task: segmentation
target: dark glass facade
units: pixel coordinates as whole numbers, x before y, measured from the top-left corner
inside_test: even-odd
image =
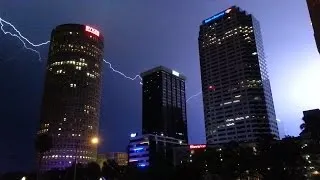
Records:
[[[166,136],[175,138],[180,139],[186,142],[188,141],[187,128],[186,106],[185,89],[185,77],[177,72],[164,67],[160,66],[145,72],[141,74],[143,81],[143,126],[142,128],[143,134],[152,134]]]
[[[102,35],[96,30],[88,26],[75,24],[65,24],[56,27],[52,32],[47,65],[40,124],[38,134],[46,133],[53,137],[53,145],[51,149],[40,156],[41,160],[40,169],[44,171],[54,168],[62,169],[68,167],[76,161],[79,163],[86,163],[90,161],[95,160],[97,151],[96,145],[91,144],[91,139],[98,136],[101,95],[102,66],[103,50],[104,47]]]
[[[278,138],[278,133],[276,117],[273,102],[269,79],[267,73],[265,57],[263,50],[263,46],[259,23],[254,17],[239,8],[234,6],[211,17],[203,21],[200,27],[199,38],[199,48],[202,86],[204,107],[206,138],[208,144],[222,144],[233,140],[239,142],[254,141],[260,136],[264,134],[273,134]]]
[[[319,52],[320,54],[320,0],[307,0],[307,3],[313,28],[314,30],[314,35],[317,46]]]

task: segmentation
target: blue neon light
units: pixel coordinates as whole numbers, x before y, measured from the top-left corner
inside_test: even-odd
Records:
[[[144,164],[138,164],[139,167],[146,167],[148,165]]]
[[[225,15],[226,14],[225,11],[222,12],[209,18],[205,20],[204,19],[204,24],[216,19],[217,19]]]
[[[143,147],[137,147],[139,148],[135,148],[132,150],[136,151],[140,151],[144,149]]]

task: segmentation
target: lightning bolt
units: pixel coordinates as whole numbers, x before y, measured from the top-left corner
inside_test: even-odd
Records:
[[[103,60],[104,62],[109,65],[109,68],[114,72],[119,74],[125,78],[130,80],[135,81],[136,79],[140,79],[140,84],[142,84],[141,80],[142,82],[142,77],[139,75],[137,75],[134,77],[133,78],[126,75],[120,71],[117,70],[112,67],[112,64],[104,59]]]
[[[199,92],[189,97],[186,101],[187,102],[196,97],[202,94],[202,91]]]
[[[18,38],[23,44],[23,46],[24,48],[33,52],[37,54],[39,58],[39,61],[41,61],[41,56],[39,51],[35,49],[34,48],[37,47],[38,47],[49,44],[50,42],[51,41],[47,41],[42,43],[36,44],[30,41],[29,39],[22,35],[22,33],[11,23],[5,20],[0,17],[0,28],[2,32],[6,35],[10,35],[10,36]],[[114,72],[121,75],[122,76],[127,79],[134,81],[137,79],[140,79],[140,84],[142,84],[142,79],[140,75],[137,75],[134,77],[133,78],[126,75],[120,71],[112,67],[112,64],[104,59],[103,60],[104,62],[109,65],[109,68]],[[7,25],[11,27],[15,32],[13,33],[5,30],[3,26]],[[30,46],[34,47],[32,49],[31,47],[27,47]],[[27,46],[27,43],[29,45]]]
[[[35,44],[30,41],[25,37],[24,37],[18,29],[11,23],[5,20],[0,17],[0,28],[2,32],[6,35],[9,34],[10,36],[18,38],[23,44],[24,48],[31,51],[35,52],[37,54],[39,59],[37,60],[41,61],[41,57],[40,52],[35,49],[31,48],[27,46],[27,43],[33,47],[39,47],[47,44],[51,41],[47,41],[39,44]],[[12,33],[8,31],[4,30],[4,24],[9,25],[15,32],[16,33]]]
[[[33,52],[37,54],[39,58],[38,60],[41,61],[41,55],[39,51],[33,48],[46,45],[50,43],[50,41],[47,41],[42,43],[36,44],[30,41],[29,39],[22,35],[22,34],[13,24],[8,21],[5,20],[0,17],[0,28],[2,32],[6,35],[10,35],[10,36],[18,38],[23,44],[23,46],[24,48]],[[114,72],[118,74],[127,79],[134,81],[138,79],[139,79],[140,82],[138,83],[142,84],[142,77],[139,75],[133,76],[135,77],[130,77],[126,75],[122,72],[114,68],[110,62],[103,59],[104,62],[109,65],[109,68]],[[192,99],[200,95],[202,93],[201,91],[196,94],[189,97],[186,101],[187,102]],[[6,31],[4,28],[5,25],[7,25],[11,27],[15,32],[13,33],[9,31]],[[30,47],[27,46],[32,46]]]

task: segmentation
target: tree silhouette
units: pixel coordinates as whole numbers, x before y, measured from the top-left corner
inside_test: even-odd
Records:
[[[86,175],[88,180],[98,180],[102,175],[101,169],[99,165],[100,164],[98,164],[95,162],[91,162],[87,164],[86,169]]]
[[[318,144],[320,141],[320,115],[320,111],[319,109],[317,110],[311,110],[315,112],[310,114],[306,115],[302,118],[303,122],[300,126],[300,129],[303,131],[299,134],[302,136],[306,136],[310,139],[317,142]]]
[[[121,175],[121,169],[119,165],[117,164],[115,160],[109,160],[111,159],[107,160],[108,161],[103,163],[102,172],[103,177],[105,177],[107,179],[119,179]]]

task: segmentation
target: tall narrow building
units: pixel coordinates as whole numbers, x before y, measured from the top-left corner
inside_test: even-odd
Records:
[[[148,134],[161,135],[170,137],[182,140],[186,143],[188,141],[187,128],[186,106],[185,87],[185,82],[186,78],[181,74],[177,72],[167,68],[160,66],[145,72],[141,74],[143,81],[143,126],[142,128],[143,134]]]
[[[65,24],[56,27],[52,32],[47,65],[41,115],[40,126],[38,133],[39,135],[44,133],[49,135],[53,138],[53,143],[51,149],[40,156],[41,159],[40,170],[44,171],[49,170],[54,168],[63,169],[71,165],[75,162],[80,163],[86,163],[90,161],[95,160],[97,152],[97,146],[91,143],[91,139],[98,137],[101,96],[102,63],[104,43],[104,39],[101,33],[97,30],[89,26],[76,24]]]
[[[317,47],[320,54],[320,0],[307,0],[307,3],[309,11],[312,24],[314,31],[314,35],[317,46]]]
[[[266,64],[259,24],[255,18],[238,7],[233,6],[203,21],[200,29],[198,42],[199,46],[201,74],[205,122],[207,144],[224,144],[230,141],[247,142],[254,141],[262,135],[266,134],[268,135],[272,134],[279,138],[275,112],[273,102],[269,79],[267,73]]]

